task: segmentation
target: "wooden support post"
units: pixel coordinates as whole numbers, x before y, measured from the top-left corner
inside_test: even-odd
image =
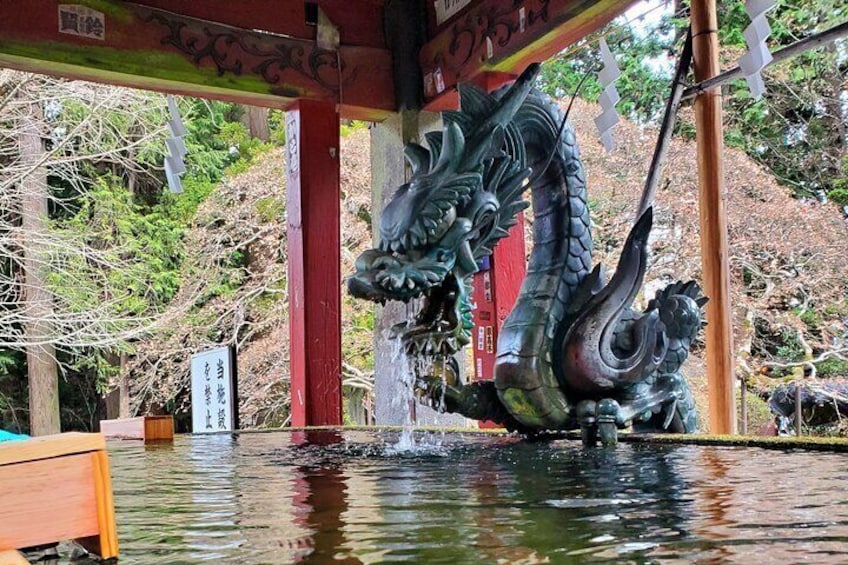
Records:
[[[286,113],[287,159],[288,272],[290,327],[291,422],[293,426],[342,425],[341,393],[340,228],[339,116],[334,104],[301,99]]]
[[[730,303],[729,267],[723,159],[723,139],[721,95],[719,88],[713,88],[698,96],[694,104],[698,157],[701,240],[704,290],[709,299],[707,306],[706,349],[709,395],[709,431],[714,434],[733,434],[736,428],[731,308]],[[720,72],[715,0],[693,0],[691,4],[691,28],[693,39],[694,73],[696,81],[701,82],[716,75]]]

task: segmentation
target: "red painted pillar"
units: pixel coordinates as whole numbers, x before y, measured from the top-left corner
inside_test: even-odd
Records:
[[[474,291],[473,296],[476,307],[473,314],[474,328],[472,339],[474,351],[476,380],[492,380],[499,329],[515,304],[526,269],[523,213],[518,222],[510,231],[509,235],[497,244],[493,253],[483,265],[481,271],[474,275]]]
[[[474,290],[473,297],[476,308],[473,315],[474,331],[472,338],[475,365],[474,372],[476,380],[492,380],[493,376],[499,330],[515,303],[526,272],[525,241],[524,236],[524,218],[522,212],[518,218],[518,222],[510,231],[509,235],[499,242],[479,273],[474,276]],[[482,88],[490,92],[515,78],[501,73],[486,73],[477,78],[476,83]],[[489,427],[489,423],[483,423],[482,427]]]
[[[339,146],[339,117],[334,103],[301,100],[288,109],[286,117],[288,183],[287,188],[289,317],[290,330],[291,420],[292,426],[342,425],[341,374],[340,187]]]

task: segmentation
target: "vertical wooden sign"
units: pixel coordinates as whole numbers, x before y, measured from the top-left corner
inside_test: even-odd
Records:
[[[192,401],[192,424],[194,433],[208,433],[224,431],[232,431],[238,429],[238,406],[235,351],[230,347],[222,347],[194,354],[191,359]]]

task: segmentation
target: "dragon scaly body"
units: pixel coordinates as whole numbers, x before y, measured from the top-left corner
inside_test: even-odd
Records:
[[[490,96],[472,87],[460,87],[462,111],[443,113],[444,131],[427,134],[428,149],[412,143],[405,150],[414,171],[410,181],[397,190],[381,216],[380,247],[362,253],[347,286],[354,296],[375,301],[425,299],[417,318],[394,328],[409,354],[432,358],[433,374],[416,374],[420,398],[437,408],[495,422],[526,433],[582,428],[587,443],[599,434],[605,442],[615,442],[615,430],[632,424],[640,429],[690,432],[697,426],[694,404],[679,370],[700,327],[702,299],[695,283],[676,283],[658,292],[644,313],[630,308],[641,286],[647,263],[647,240],[653,220],[650,209],[635,224],[625,244],[618,267],[607,284],[601,267],[591,268],[592,244],[584,171],[573,130],[564,124],[558,106],[531,87],[539,66],[533,65],[511,86]],[[518,299],[499,334],[494,382],[464,383],[453,354],[470,341],[470,305],[468,294],[471,276],[527,205],[521,196],[528,187],[532,192],[534,244]]]

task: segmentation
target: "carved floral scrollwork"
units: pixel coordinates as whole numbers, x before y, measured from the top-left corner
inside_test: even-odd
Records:
[[[284,72],[292,71],[334,93],[340,92],[340,79],[346,67],[337,52],[320,49],[310,42],[279,38],[273,36],[216,26],[156,11],[150,11],[144,22],[154,22],[164,26],[167,30],[160,40],[163,45],[170,45],[186,55],[197,65],[207,59],[215,65],[219,77],[229,72],[239,77],[244,73],[245,59],[256,62],[248,71],[259,75],[269,84],[276,85],[282,81]],[[342,83],[354,80],[351,74]]]
[[[522,30],[522,21],[521,8],[525,9],[523,25],[527,28],[540,21],[545,22],[548,18],[548,7],[550,0],[537,0],[530,2],[523,0],[513,0],[512,4],[506,7],[491,6],[486,12],[471,12],[463,19],[453,25],[451,41],[449,47],[449,55],[456,56],[463,51],[460,64],[466,64],[478,49],[485,43],[486,39],[496,42],[499,47],[505,47],[510,43],[514,36]],[[533,8],[528,8],[528,4],[534,4]]]

